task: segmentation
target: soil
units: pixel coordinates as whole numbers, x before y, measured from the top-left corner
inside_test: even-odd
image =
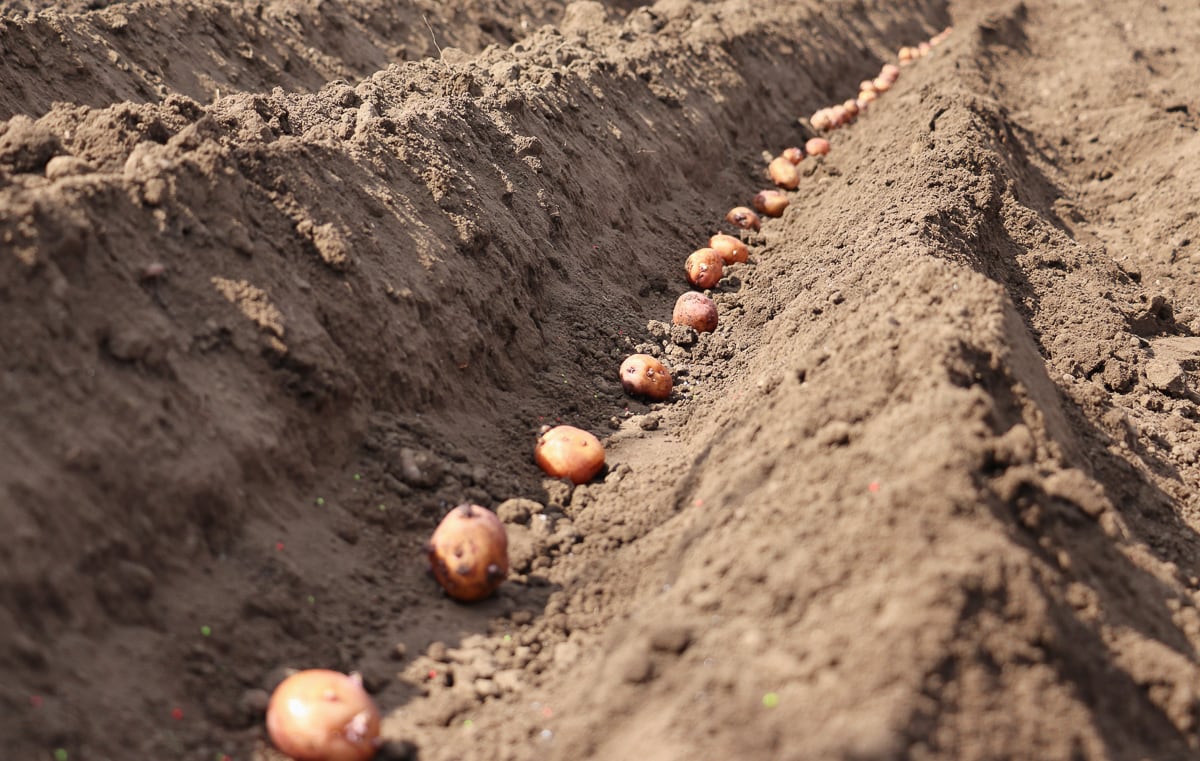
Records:
[[[0,716],[7,759],[276,759],[262,723],[267,694],[291,668],[359,670],[384,713],[382,761],[574,759],[1184,759],[1200,757],[1200,267],[1200,5],[1182,0],[872,0],[585,2],[140,1],[0,4]],[[769,158],[813,135],[806,115],[851,96],[885,61],[952,24],[953,32],[851,126],[834,132],[829,156],[806,159],[788,210],[744,236],[752,252],[712,290],[721,324],[705,335],[669,326],[686,258],[762,187]],[[511,575],[490,600],[468,605],[449,600],[426,573],[423,546],[444,513],[464,501],[496,509],[509,532]],[[545,478],[531,457],[540,426],[562,422],[593,431],[607,446],[607,469],[585,486]],[[660,356],[676,377],[671,399],[648,405],[623,394],[617,368],[635,350]]]

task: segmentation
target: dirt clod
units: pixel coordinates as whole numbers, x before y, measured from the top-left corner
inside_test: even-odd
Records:
[[[17,173],[27,173],[40,172],[47,164],[62,148],[60,138],[46,126],[35,122],[28,117],[23,115],[14,117],[8,121],[0,135],[0,165],[7,165],[10,170]]]
[[[1147,384],[1152,388],[1170,396],[1181,397],[1187,393],[1187,376],[1180,364],[1172,359],[1156,358],[1150,360],[1145,366],[1145,373]]]

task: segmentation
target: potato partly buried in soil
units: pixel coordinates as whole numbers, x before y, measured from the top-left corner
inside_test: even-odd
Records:
[[[725,265],[746,262],[749,257],[749,250],[747,245],[737,237],[722,233],[712,235],[709,241],[709,247],[717,251],[720,255]]]
[[[800,178],[796,163],[785,156],[779,156],[772,160],[768,167],[768,173],[771,179],[776,185],[789,190],[794,190],[798,187]]]
[[[727,222],[741,229],[758,231],[761,226],[761,222],[757,214],[752,209],[742,206],[732,208],[728,213],[725,218]]]
[[[278,749],[295,761],[366,761],[374,756],[379,746],[380,712],[365,689],[358,674],[349,675],[326,669],[308,669],[289,675],[272,693],[265,718],[269,735]]]
[[[605,454],[602,443],[590,432],[568,425],[560,425],[552,428],[544,427],[535,446],[535,461],[548,475],[558,478],[566,478],[577,484],[587,483],[604,468]]]
[[[724,258],[716,249],[706,247],[694,251],[685,262],[685,266],[688,282],[695,287],[702,289],[713,288],[722,279]]]
[[[753,202],[754,208],[759,212],[765,216],[772,217],[780,217],[790,203],[790,201],[786,194],[780,191],[768,189],[761,191],[754,197]]]
[[[677,300],[672,315],[673,324],[691,327],[699,333],[710,332],[716,329],[718,322],[718,314],[715,302],[704,294],[694,291],[683,293]]]
[[[620,369],[620,377],[623,389],[630,395],[643,397],[655,401],[663,401],[669,397],[673,386],[673,378],[665,366],[656,358],[647,354],[634,354],[624,360]]]
[[[826,155],[830,152],[831,146],[829,141],[823,138],[817,137],[807,140],[805,148],[807,154],[813,156],[822,156]]]
[[[460,601],[476,601],[488,596],[505,580],[509,569],[507,533],[501,521],[492,511],[477,505],[463,503],[446,515],[435,531],[426,548],[432,574],[449,596]]]

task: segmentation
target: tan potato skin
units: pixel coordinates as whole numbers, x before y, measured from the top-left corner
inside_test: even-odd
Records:
[[[507,533],[501,521],[492,511],[478,505],[461,504],[446,515],[435,531],[427,546],[428,559],[434,577],[450,597],[465,602],[480,600],[490,595],[505,580],[509,569]]]
[[[721,233],[712,236],[709,241],[709,247],[715,249],[722,257],[724,264],[740,263],[748,261],[749,250],[745,243],[736,237]]]
[[[673,312],[672,320],[673,324],[690,326],[698,332],[712,332],[718,325],[718,316],[715,302],[704,294],[692,291],[682,294],[677,300]]]
[[[635,354],[626,358],[621,365],[620,372],[621,383],[626,393],[635,396],[641,396],[654,401],[662,401],[669,398],[673,385],[673,378],[665,366],[655,357],[645,354]]]
[[[780,156],[772,160],[768,167],[768,173],[771,179],[777,186],[792,190],[798,187],[800,180],[799,172],[795,164],[786,157]]]
[[[567,425],[561,425],[550,429],[541,434],[535,447],[535,461],[548,475],[558,478],[566,478],[577,484],[587,483],[604,467],[605,455],[603,445],[595,436],[584,430]]]
[[[790,203],[790,201],[785,194],[780,191],[770,190],[765,190],[758,193],[754,198],[753,202],[755,209],[766,216],[773,217],[780,217]]]
[[[374,756],[379,746],[380,715],[378,710],[357,676],[324,669],[309,669],[289,676],[274,691],[268,705],[266,720],[268,732],[277,748],[296,761],[366,761]]]
[[[756,231],[760,229],[761,223],[757,214],[749,208],[745,207],[735,207],[728,212],[725,219],[730,223],[742,229],[752,229]]]
[[[686,261],[685,266],[688,281],[697,288],[706,289],[714,287],[720,280],[723,275],[723,257],[713,248],[702,248],[690,254]]]
[[[829,153],[830,149],[830,145],[829,141],[822,138],[813,138],[806,142],[806,150],[809,155],[825,155]]]

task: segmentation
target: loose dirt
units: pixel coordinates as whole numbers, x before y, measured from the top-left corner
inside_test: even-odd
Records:
[[[1200,202],[1200,9],[1193,2],[924,0],[572,2],[190,2],[0,3],[0,715],[0,745],[9,759],[274,759],[261,718],[268,692],[291,667],[359,670],[384,712],[385,761],[576,759],[1185,759],[1200,756]],[[951,24],[955,31],[853,125],[833,133],[830,156],[806,159],[788,211],[747,237],[752,253],[713,290],[721,325],[701,336],[668,325],[688,256],[762,187],[769,158],[813,135],[797,117],[848,97],[886,61]],[[450,601],[425,573],[422,547],[446,510],[466,500],[496,509],[509,528],[512,574],[494,598],[469,606]],[[608,468],[587,486],[545,479],[531,457],[538,428],[560,421],[593,431],[607,443]],[[617,368],[634,351],[658,355],[676,375],[672,399],[646,406],[622,393]]]

